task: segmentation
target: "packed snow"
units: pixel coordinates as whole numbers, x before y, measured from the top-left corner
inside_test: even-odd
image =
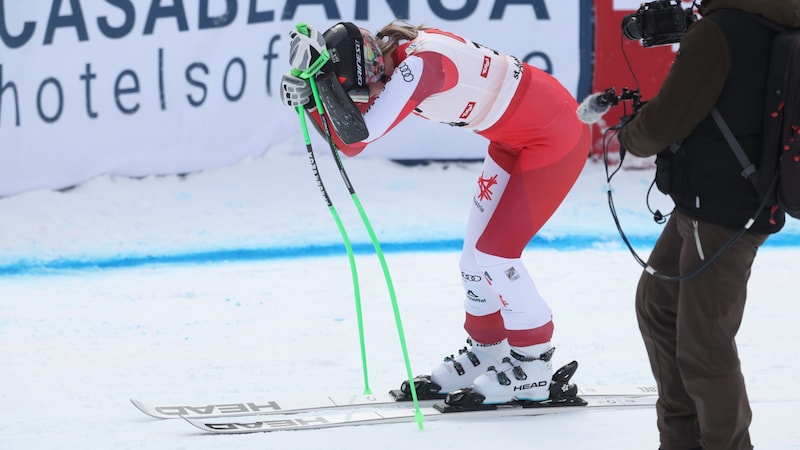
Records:
[[[658,443],[654,409],[583,411],[551,416],[424,422],[422,431],[415,423],[223,436],[206,435],[181,420],[157,420],[141,414],[128,400],[132,398],[160,404],[209,404],[319,397],[396,389],[407,375],[386,280],[365,228],[328,152],[317,148],[317,162],[334,209],[325,205],[301,142],[292,141],[234,166],[195,174],[139,179],[99,177],[64,192],[35,191],[0,200],[0,407],[0,449],[379,449],[558,448],[591,449],[657,449]],[[479,162],[449,162],[408,167],[382,158],[359,157],[342,161],[383,250],[396,296],[413,374],[427,373],[433,365],[465,344],[458,252]],[[654,384],[633,313],[634,291],[641,269],[620,238],[608,208],[606,172],[601,163],[588,162],[572,193],[524,254],[525,263],[555,313],[555,366],[577,360],[580,366],[573,380],[580,385]],[[769,239],[756,260],[738,345],[754,413],[751,435],[757,449],[800,449],[800,432],[795,422],[800,396],[792,390],[797,384],[800,305],[791,283],[796,278],[800,221],[791,221],[783,232]],[[644,259],[662,226],[653,220],[645,201],[654,170],[646,163],[620,170],[610,184],[621,225]],[[339,215],[355,250],[367,356],[366,378],[362,369],[352,271],[331,211]],[[649,195],[651,208],[669,212],[670,202],[655,191]]]

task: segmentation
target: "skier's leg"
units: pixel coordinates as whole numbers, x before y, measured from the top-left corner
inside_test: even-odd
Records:
[[[549,398],[549,381],[553,371],[551,363],[552,347],[550,343],[553,333],[552,312],[538,290],[521,259],[522,250],[549,219],[564,199],[579,175],[586,161],[588,140],[583,138],[571,141],[572,149],[554,160],[552,147],[564,144],[558,141],[522,151],[514,164],[506,189],[484,231],[476,243],[476,260],[501,302],[501,311],[512,351],[509,360],[495,373],[486,373],[475,380],[475,390],[488,398],[486,402],[503,402],[515,397],[533,400],[541,400]],[[519,374],[513,367],[521,367],[525,375]],[[495,151],[502,151],[502,147],[495,144]],[[493,175],[484,173],[484,179]]]
[[[506,331],[500,311],[500,305],[498,297],[492,288],[485,280],[485,276],[475,258],[475,244],[485,228],[495,209],[508,181],[509,174],[497,165],[492,158],[487,157],[471,203],[462,252],[460,259],[461,278],[465,296],[464,303],[465,315],[464,328],[469,336],[468,345],[455,354],[446,357],[431,370],[431,380],[440,386],[442,392],[450,392],[457,389],[471,386],[474,379],[488,368],[499,364],[503,358],[509,354],[509,349],[506,339]],[[484,179],[486,173],[493,174],[491,179]]]

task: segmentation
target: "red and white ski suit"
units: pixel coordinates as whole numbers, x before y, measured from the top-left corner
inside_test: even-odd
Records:
[[[362,141],[347,146],[337,139],[340,150],[350,157],[358,154],[371,142],[380,138],[410,114],[473,131],[490,140],[482,172],[476,182],[460,263],[465,294],[466,330],[473,340],[482,343],[495,343],[507,338],[511,347],[525,347],[550,341],[553,333],[552,313],[520,259],[523,249],[554,212],[570,190],[586,162],[590,147],[589,128],[577,119],[575,99],[554,77],[511,56],[504,55],[453,34],[429,28],[412,41],[403,43],[391,56],[395,68],[384,90],[364,114],[370,136]]]

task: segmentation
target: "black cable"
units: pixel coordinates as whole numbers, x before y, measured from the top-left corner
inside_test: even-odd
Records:
[[[614,204],[611,186],[611,180],[622,167],[623,158],[621,158],[618,166],[613,172],[609,173],[609,162],[608,153],[609,141],[618,135],[620,129],[618,126],[607,129],[604,133],[603,144],[603,157],[606,175],[607,187],[607,195],[609,207],[611,214],[620,236],[634,258],[644,270],[657,279],[667,281],[682,281],[690,279],[702,272],[721,256],[721,254],[733,245],[740,237],[746,233],[769,202],[769,194],[762,199],[761,203],[753,215],[740,230],[735,233],[713,256],[705,261],[689,273],[675,276],[664,275],[651,266],[639,256],[628,239],[623,230],[618,216]],[[648,193],[652,187],[652,183]]]

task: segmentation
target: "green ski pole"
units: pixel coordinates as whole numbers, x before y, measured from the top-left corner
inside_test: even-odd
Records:
[[[347,253],[351,269],[353,284],[361,355],[364,384],[364,394],[372,394],[369,383],[365,345],[363,318],[361,303],[360,287],[354,253],[348,235],[339,215],[330,198],[325,187],[319,172],[308,131],[305,114],[303,106],[297,106],[296,110],[300,120],[302,131],[313,173],[320,191],[337,226],[342,237]],[[291,73],[296,76],[302,76],[301,72],[294,68]]]
[[[309,75],[306,70],[300,76],[307,79],[311,86],[314,99],[330,148],[340,173],[369,235],[381,265],[391,300],[397,330],[408,378],[409,385],[414,387],[413,376],[410,364],[404,332],[398,304],[389,269],[375,232],[347,175],[335,144],[315,80],[313,75]],[[421,430],[423,428],[424,416],[420,410],[418,397],[415,389],[411,389],[412,398],[415,409],[415,420]],[[306,25],[302,23],[297,25],[297,30],[308,36]],[[323,53],[327,55],[327,49]]]

